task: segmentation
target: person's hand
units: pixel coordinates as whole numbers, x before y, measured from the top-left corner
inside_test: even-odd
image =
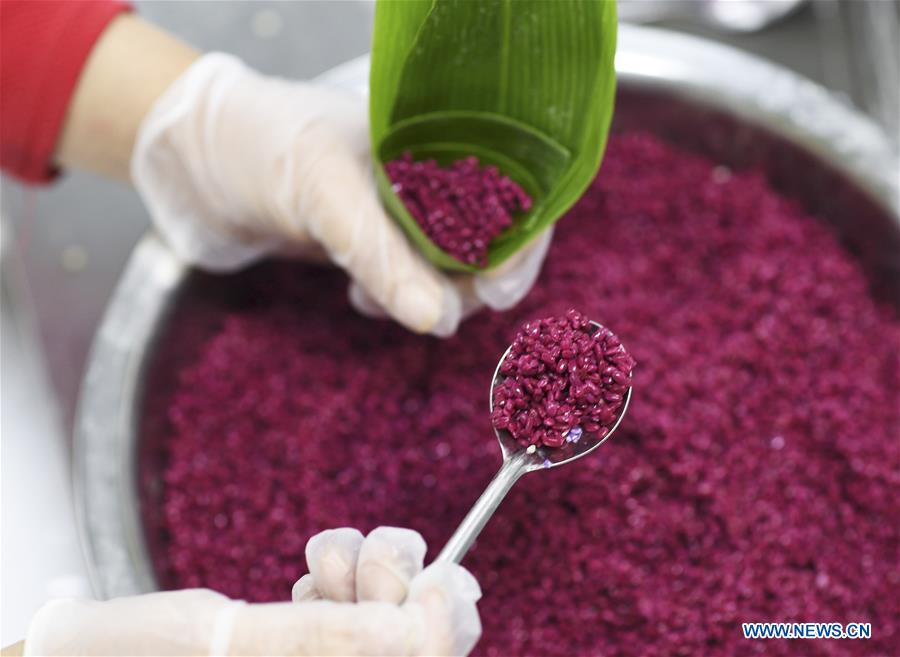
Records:
[[[372,176],[365,99],[304,84],[260,75],[230,56],[214,53],[200,57],[158,99],[140,125],[131,161],[131,176],[161,233],[184,260],[210,270],[232,270],[274,251],[312,256],[325,254],[352,276],[351,302],[369,315],[382,311],[415,332],[452,335],[463,316],[483,304],[502,311],[518,302],[535,282],[552,234],[548,231],[496,271],[475,276],[448,276],[436,270],[413,248],[380,203]]]
[[[467,655],[480,636],[481,628],[476,603],[482,593],[474,577],[462,567],[451,563],[436,563],[422,570],[426,546],[421,536],[412,530],[380,527],[364,538],[356,529],[329,530],[312,537],[306,547],[306,558],[310,572],[293,585],[293,603],[246,604],[205,589],[164,592],[107,601],[59,600],[45,605],[32,621],[25,644],[25,655],[344,655]]]
[[[295,604],[321,600],[337,603],[330,608],[358,619],[366,618],[365,627],[359,622],[360,631],[353,634],[343,633],[344,644],[338,646],[328,639],[324,645],[335,646],[335,654],[354,655],[358,654],[467,655],[481,635],[481,625],[476,604],[482,592],[475,578],[463,567],[449,562],[434,563],[423,570],[426,545],[421,535],[413,530],[380,526],[365,537],[358,530],[346,528],[325,531],[311,538],[306,547],[306,558],[310,573],[300,578],[293,587],[292,597]],[[335,614],[332,626],[341,626],[343,621]]]

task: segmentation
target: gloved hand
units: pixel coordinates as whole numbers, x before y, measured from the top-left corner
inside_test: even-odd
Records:
[[[536,278],[551,238],[549,231],[497,271],[476,276],[446,276],[423,259],[380,205],[371,169],[365,99],[305,84],[259,75],[231,56],[212,52],[198,59],[163,93],[141,124],[132,156],[131,176],[161,233],[184,260],[210,270],[232,270],[276,250],[311,256],[325,254],[350,274],[356,285],[350,296],[356,307],[371,313],[380,309],[412,330],[443,336],[451,335],[464,315],[484,303],[498,310],[511,307],[524,296]]]
[[[481,593],[477,582],[463,567],[449,563],[436,563],[422,570],[426,546],[421,536],[412,530],[380,527],[364,538],[357,530],[347,528],[325,531],[313,537],[306,546],[306,558],[310,572],[295,583],[292,603],[245,604],[204,589],[157,593],[108,601],[58,600],[45,605],[32,620],[25,646],[25,655],[435,655],[467,655],[482,633],[476,605]]]

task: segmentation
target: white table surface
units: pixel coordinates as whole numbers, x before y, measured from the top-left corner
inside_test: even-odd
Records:
[[[0,607],[0,644],[6,646],[24,638],[30,618],[46,600],[56,597],[86,597],[91,595],[72,510],[69,449],[61,429],[60,417],[42,370],[41,362],[21,313],[11,313],[12,299],[7,285],[16,274],[4,266],[3,292],[0,307],[0,459]]]

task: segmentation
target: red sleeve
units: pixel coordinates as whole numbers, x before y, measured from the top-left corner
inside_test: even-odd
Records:
[[[53,166],[52,157],[63,123],[67,108],[86,60],[94,44],[109,22],[121,12],[130,10],[130,5],[118,0],[0,0],[0,169],[27,182],[37,183],[49,181],[57,173]]]

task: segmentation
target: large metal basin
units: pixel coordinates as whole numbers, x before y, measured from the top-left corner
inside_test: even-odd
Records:
[[[870,121],[816,85],[772,64],[711,42],[654,29],[622,27],[617,61],[620,89],[614,130],[639,128],[654,132],[688,149],[704,153],[733,168],[763,166],[776,187],[837,228],[868,269],[875,293],[900,300],[900,215],[897,186],[898,166],[886,136]],[[149,554],[153,537],[145,536],[139,506],[138,458],[152,458],[152,446],[141,445],[141,411],[154,354],[173,308],[215,287],[209,277],[191,273],[152,232],[138,243],[97,332],[82,388],[75,430],[75,467],[77,505],[83,541],[96,595],[108,598],[158,589]],[[367,60],[350,62],[323,77],[325,82],[366,91]]]

